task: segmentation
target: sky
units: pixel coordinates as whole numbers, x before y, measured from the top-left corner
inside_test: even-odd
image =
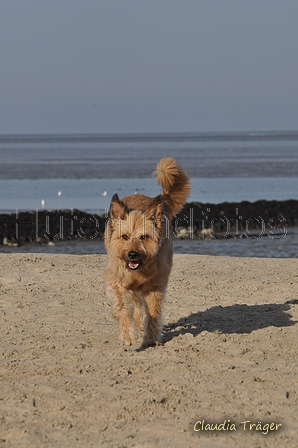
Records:
[[[298,0],[61,0],[0,0],[0,134],[85,133],[212,132],[298,130]]]

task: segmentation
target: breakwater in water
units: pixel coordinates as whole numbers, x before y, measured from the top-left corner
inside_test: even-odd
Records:
[[[253,235],[266,235],[273,236],[282,235],[286,228],[298,226],[298,200],[276,201],[270,201],[260,200],[255,202],[249,202],[245,201],[237,203],[205,204],[197,202],[187,203],[177,217],[172,220],[174,238],[204,239],[208,238],[213,239],[235,237],[249,237]],[[57,210],[55,211],[41,211],[23,212],[0,215],[0,245],[12,245],[17,246],[25,243],[42,244],[58,241],[68,241],[82,239],[103,239],[105,227],[109,216],[90,214],[77,210]]]

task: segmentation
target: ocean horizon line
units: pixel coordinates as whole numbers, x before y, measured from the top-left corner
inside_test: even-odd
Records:
[[[34,142],[38,143],[44,141],[54,140],[65,141],[93,141],[117,141],[121,142],[126,141],[212,141],[241,141],[246,140],[250,141],[263,140],[298,140],[298,130],[279,130],[277,131],[226,131],[204,132],[152,132],[102,133],[30,133],[8,134],[0,134],[0,142]]]

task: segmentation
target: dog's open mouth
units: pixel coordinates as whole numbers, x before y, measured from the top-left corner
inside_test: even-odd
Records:
[[[128,254],[127,259],[127,265],[130,270],[136,270],[141,266],[142,260],[138,252],[134,251],[130,251]]]
[[[129,259],[128,264],[129,269],[133,270],[137,270],[141,265],[141,260],[130,260]]]

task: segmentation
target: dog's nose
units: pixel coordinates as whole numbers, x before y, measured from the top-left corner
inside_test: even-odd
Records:
[[[139,254],[135,251],[130,251],[128,254],[128,256],[130,259],[134,259],[139,258]]]

